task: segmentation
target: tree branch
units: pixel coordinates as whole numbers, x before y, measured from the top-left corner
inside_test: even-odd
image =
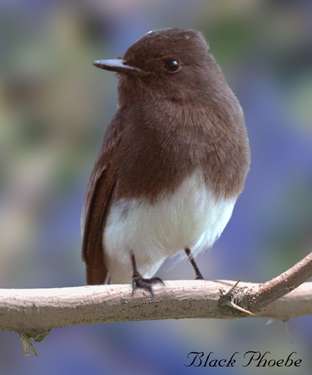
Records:
[[[248,305],[252,311],[260,311],[264,307],[270,304],[270,303],[292,291],[300,285],[307,280],[312,277],[312,252],[311,252],[289,269],[278,276],[262,284],[257,292],[253,294],[247,296]]]
[[[155,287],[155,295],[153,299],[143,291],[139,290],[132,297],[130,285],[109,285],[43,289],[0,289],[0,330],[12,330],[35,337],[39,334],[53,328],[78,324],[140,320],[195,318],[218,318],[227,319],[247,316],[241,312],[229,307],[224,302],[224,297],[234,300],[236,304],[255,313],[254,317],[265,317],[285,320],[293,317],[312,314],[312,281],[297,286],[312,276],[312,252],[287,271],[275,278],[262,284],[240,282],[238,286],[231,290],[235,281],[207,281],[203,280],[185,281],[166,281],[164,286]],[[220,291],[232,290],[228,294],[221,296]]]

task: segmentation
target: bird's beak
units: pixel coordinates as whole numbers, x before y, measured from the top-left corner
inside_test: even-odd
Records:
[[[127,64],[124,60],[120,59],[105,59],[101,60],[98,60],[94,61],[93,65],[101,69],[115,72],[120,73],[138,72],[137,73],[143,72],[141,69]]]

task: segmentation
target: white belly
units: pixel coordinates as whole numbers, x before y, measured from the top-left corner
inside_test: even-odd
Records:
[[[195,255],[204,248],[210,247],[221,234],[231,216],[237,198],[217,200],[204,182],[202,174],[198,171],[191,176],[184,180],[177,190],[172,194],[164,196],[153,205],[143,200],[121,200],[115,203],[111,208],[104,233],[104,243],[109,274],[113,283],[120,282],[130,282],[132,271],[130,260],[130,251],[135,254],[139,272],[146,277],[152,276],[158,269],[166,257],[173,255],[187,247],[191,249]]]

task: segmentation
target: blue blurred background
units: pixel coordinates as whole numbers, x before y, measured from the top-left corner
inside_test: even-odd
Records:
[[[1,240],[0,265],[0,287],[6,288],[74,286],[84,284],[84,269],[80,253],[80,213],[87,180],[98,151],[104,130],[116,108],[116,78],[111,74],[95,69],[91,62],[98,58],[120,56],[131,43],[148,30],[172,26],[189,27],[201,30],[209,41],[211,48],[243,106],[250,137],[253,161],[245,190],[238,202],[232,220],[213,249],[199,256],[198,262],[206,278],[218,278],[263,281],[283,271],[312,249],[312,2],[308,0],[289,1],[237,0],[194,1],[178,0],[84,0],[0,0],[0,226]],[[0,333],[0,374],[86,374],[168,374],[213,373],[222,369],[192,369],[184,366],[188,351],[214,351],[219,358],[235,351],[271,350],[277,358],[295,350],[305,363],[299,369],[262,369],[261,373],[311,374],[312,318],[306,317],[291,320],[287,323],[250,319],[235,321],[198,320],[119,323],[54,330],[38,348],[40,355],[36,358],[23,357],[17,336],[11,333]],[[159,274],[163,279],[192,278],[193,274],[189,264],[182,263],[172,267],[166,263]],[[229,374],[252,373],[257,370],[237,368],[224,370]]]

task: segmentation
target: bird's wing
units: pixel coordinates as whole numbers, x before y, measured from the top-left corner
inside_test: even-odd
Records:
[[[86,278],[88,284],[100,284],[105,282],[107,278],[107,267],[105,263],[105,252],[103,246],[103,236],[104,228],[117,180],[114,166],[112,166],[112,158],[120,139],[117,123],[113,123],[104,143],[98,159],[90,177],[84,210],[85,216],[83,231],[82,248],[83,259],[86,264]]]

